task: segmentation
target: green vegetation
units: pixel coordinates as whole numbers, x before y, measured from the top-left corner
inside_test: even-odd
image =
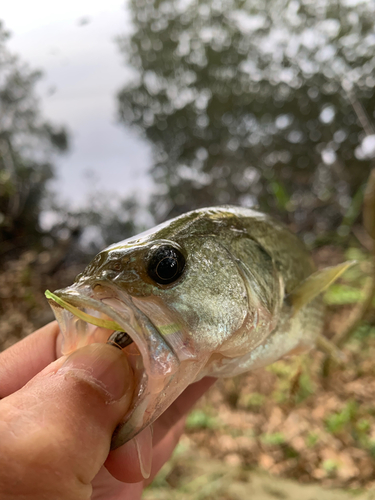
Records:
[[[68,147],[68,138],[65,129],[54,125],[44,120],[41,114],[35,88],[41,76],[41,72],[31,70],[10,53],[6,46],[8,35],[0,20],[0,239],[1,243],[0,256],[8,255],[9,252],[18,252],[36,246],[40,248],[43,235],[39,223],[39,219],[46,193],[46,184],[54,175],[53,159],[55,154],[65,152]]]
[[[326,472],[328,476],[334,476],[339,468],[340,466],[340,464],[336,461],[332,459],[327,459],[322,463],[322,467],[325,472]]]
[[[373,47],[370,41],[374,28],[374,7],[371,2],[339,3],[329,0],[318,3],[301,0],[293,3],[284,1],[196,0],[182,4],[165,1],[132,0],[130,4],[134,29],[132,36],[120,38],[119,44],[125,60],[133,67],[137,76],[122,89],[118,96],[120,121],[127,127],[131,125],[154,145],[153,178],[161,188],[154,198],[153,208],[159,219],[199,207],[226,203],[246,205],[259,204],[263,210],[275,213],[307,236],[309,242],[325,234],[332,234],[338,227],[342,244],[360,214],[364,186],[370,170],[371,156],[363,151],[362,142],[364,136],[373,134],[374,89],[373,78],[374,70]]]
[[[319,435],[316,433],[313,432],[308,434],[305,441],[307,447],[312,448],[318,443],[319,439]]]
[[[265,434],[261,436],[261,440],[264,444],[269,445],[279,445],[284,444],[286,440],[284,435],[282,434],[284,433],[277,432],[276,433],[270,434]]]
[[[355,420],[358,413],[358,404],[352,400],[348,401],[342,410],[334,413],[327,417],[326,424],[328,431],[334,434],[338,434],[348,429]]]
[[[325,303],[328,305],[341,305],[354,304],[363,301],[365,297],[363,290],[348,285],[342,284],[333,284],[327,291],[324,296]]]
[[[265,395],[255,392],[254,393],[247,395],[244,399],[243,403],[245,407],[249,410],[253,411],[257,411],[265,402],[266,398]]]
[[[217,419],[206,413],[202,410],[198,409],[192,411],[189,415],[187,419],[186,424],[187,429],[211,429],[215,428],[218,424]]]

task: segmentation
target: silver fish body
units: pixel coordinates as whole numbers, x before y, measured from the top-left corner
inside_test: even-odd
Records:
[[[317,291],[300,301],[298,307],[294,305],[295,290],[306,296],[306,282],[315,270],[312,259],[301,241],[284,226],[269,216],[253,210],[235,207],[218,207],[193,211],[171,220],[137,236],[112,245],[98,254],[72,286],[55,292],[57,296],[92,317],[114,320],[134,341],[123,349],[134,369],[136,389],[130,410],[114,434],[113,447],[121,445],[158,417],[189,384],[207,375],[229,377],[270,363],[290,353],[311,348],[322,329],[323,319],[323,306]],[[113,330],[88,323],[50,301],[64,336],[64,353],[93,342],[105,342]]]

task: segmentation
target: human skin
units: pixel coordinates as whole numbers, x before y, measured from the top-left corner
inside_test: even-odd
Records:
[[[153,478],[170,456],[183,431],[186,415],[202,394],[214,383],[215,379],[207,378],[188,387],[184,392],[153,425],[153,434],[148,427],[139,436],[116,450],[110,451],[111,435],[131,402],[128,387],[132,382],[131,373],[124,354],[115,347],[103,344],[97,344],[85,347],[69,356],[58,357],[60,339],[58,324],[54,322],[37,331],[0,354],[0,500],[88,500],[140,500],[144,488]]]

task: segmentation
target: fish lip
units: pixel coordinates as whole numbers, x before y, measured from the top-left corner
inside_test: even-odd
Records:
[[[103,302],[105,300],[114,299],[124,303],[127,308],[138,315],[141,314],[148,325],[155,335],[162,337],[161,333],[151,320],[133,303],[130,296],[126,294],[128,300],[124,301],[122,296],[121,299],[116,292],[110,285],[99,283],[105,286],[110,291],[115,291],[114,295],[109,295],[100,299],[89,297],[83,293],[77,292],[74,286],[68,288],[68,289],[57,290],[53,293],[65,301],[75,306],[80,307],[84,306],[94,310],[105,314],[111,318],[117,321],[118,324],[130,331],[130,336],[137,345],[138,349],[142,340],[130,323],[110,305]],[[169,346],[173,353],[177,356],[172,347],[173,346]]]
[[[167,345],[171,355],[172,360],[172,364],[179,365],[180,363],[177,355],[173,348],[167,343],[158,329],[148,317],[141,311],[135,305],[128,294],[120,292],[106,283],[99,283],[109,290],[108,297],[94,298],[86,295],[88,291],[92,295],[94,292],[92,286],[77,286],[76,284],[71,287],[53,292],[65,301],[75,306],[88,308],[103,313],[121,325],[135,343],[142,359],[142,367],[134,372],[135,387],[130,407],[113,435],[111,450],[125,443],[137,434],[147,425],[152,422],[147,421],[145,425],[135,426],[130,426],[126,436],[122,433],[119,441],[117,437],[121,428],[129,422],[132,416],[141,408],[148,408],[147,401],[151,401],[155,394],[148,395],[149,386],[152,382],[152,366],[157,365],[158,360],[150,348],[146,340],[144,331],[145,324],[147,329],[147,334],[151,334],[157,342]],[[105,299],[115,299],[124,304],[127,310],[134,315],[136,324],[141,332],[141,334],[137,333],[136,329],[130,324],[130,320],[125,319],[114,307],[103,302]],[[177,370],[175,365],[172,369],[166,370],[165,375],[166,381]],[[142,323],[138,321],[139,317],[142,317]],[[160,369],[163,370],[165,366],[161,366]]]

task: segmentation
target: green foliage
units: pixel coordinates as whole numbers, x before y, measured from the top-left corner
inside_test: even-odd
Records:
[[[371,238],[375,241],[375,167],[372,170],[366,186],[366,190],[364,194],[363,220],[363,224]]]
[[[363,349],[365,345],[363,342],[366,339],[371,339],[375,338],[375,326],[370,325],[368,322],[362,322],[362,323],[353,334],[353,339],[358,339],[356,340],[360,342],[360,347]]]
[[[154,200],[154,210],[159,220],[196,207],[226,203],[249,205],[259,202],[263,209],[276,212],[293,221],[302,232],[316,228],[319,233],[336,228],[345,214],[344,229],[357,218],[362,187],[370,171],[370,159],[362,150],[363,135],[373,133],[371,123],[375,107],[373,40],[375,8],[372,2],[343,3],[327,0],[318,3],[304,0],[294,2],[253,0],[195,0],[183,3],[164,0],[132,0],[130,5],[135,29],[131,37],[120,39],[120,49],[138,75],[118,95],[120,121],[137,129],[154,144],[153,177],[161,187]],[[356,110],[365,108],[370,119],[359,121]]]
[[[365,418],[361,418],[356,424],[357,431],[363,433],[367,433],[369,432],[371,428],[371,424],[369,420]]]
[[[285,437],[283,433],[277,432],[276,433],[268,434],[263,434],[261,437],[261,442],[267,445],[280,445],[285,443]]]
[[[319,436],[317,433],[313,432],[311,433],[309,433],[306,439],[306,446],[310,448],[313,448],[319,441]]]
[[[285,187],[282,182],[276,180],[269,182],[270,189],[274,196],[276,201],[277,208],[282,211],[288,210],[288,206],[289,208],[291,206],[290,201],[290,197],[287,192]]]
[[[244,400],[244,406],[248,409],[252,411],[257,411],[264,403],[266,399],[265,395],[255,392],[253,393],[245,396],[247,397]]]
[[[363,301],[365,297],[363,291],[357,288],[352,287],[348,285],[342,284],[333,284],[327,291],[324,296],[324,300],[327,305],[341,305],[352,304],[357,303]]]
[[[295,370],[293,366],[283,361],[279,361],[268,367],[266,369],[276,374],[278,378],[277,382],[271,396],[274,401],[279,404],[286,403],[290,398],[291,380],[294,374],[295,374]]]
[[[345,254],[345,258],[348,260],[353,260],[359,262],[359,263],[368,260],[368,254],[365,253],[362,249],[354,247],[351,247],[346,250]],[[348,270],[345,276],[348,277],[351,272],[355,271],[360,272],[359,268],[356,265]]]
[[[373,414],[373,408],[369,407],[364,408],[359,406],[357,402],[353,400],[349,400],[341,411],[330,414],[325,420],[326,429],[331,433],[337,436],[341,436],[345,434],[349,434],[357,447],[367,450],[369,453],[375,457],[375,442],[371,437],[372,421],[369,416]]]
[[[338,434],[344,431],[348,426],[348,425],[354,421],[357,415],[358,409],[358,404],[352,400],[347,402],[343,409],[339,412],[334,413],[330,415],[326,418],[326,426],[327,430],[333,434]]]
[[[209,415],[201,409],[197,409],[192,411],[189,415],[187,419],[186,424],[187,429],[214,429],[217,425],[217,419]]]
[[[44,121],[40,114],[38,101],[35,95],[35,86],[42,75],[37,71],[33,71],[8,52],[6,45],[8,35],[0,22],[0,239],[2,243],[1,254],[7,253],[15,248],[30,247],[40,242],[42,235],[38,224],[47,182],[53,175],[52,158],[55,153],[67,150],[67,133],[62,129]]]
[[[368,444],[368,449],[370,452],[372,457],[375,459],[375,440],[370,440]]]
[[[315,392],[315,385],[311,377],[309,369],[309,359],[307,358],[296,357],[288,360],[281,360],[267,367],[266,370],[274,373],[277,377],[277,381],[272,396],[273,400],[278,403],[282,404],[292,400],[297,404],[302,403],[304,400]]]
[[[336,461],[332,459],[328,459],[324,461],[323,460],[322,466],[323,470],[330,476],[334,476],[339,468],[339,463]]]
[[[86,252],[93,255],[108,245],[123,240],[140,232],[145,229],[143,225],[138,223],[139,206],[136,200],[132,198],[122,199],[113,198],[113,197],[100,192],[94,192],[91,198],[90,205],[86,206],[83,210],[71,212],[67,210],[63,218],[62,226],[65,227],[84,229],[87,231],[91,230],[92,234],[91,238],[86,237],[84,243]]]
[[[345,253],[346,260],[356,261],[357,264],[348,269],[338,282],[331,285],[324,294],[324,300],[327,305],[338,306],[357,304],[363,302],[366,298],[365,286],[372,268],[372,266],[368,254],[359,248],[351,247]]]
[[[351,225],[352,226],[358,217],[362,210],[364,191],[364,185],[361,185],[357,191],[353,196],[350,204],[343,218],[340,226],[338,229],[338,233],[344,236],[350,232]]]
[[[284,360],[280,360],[268,366],[267,365],[266,370],[272,373],[273,373],[279,377],[285,379],[290,379],[293,375],[295,372],[295,368],[296,368],[293,362],[287,362]]]
[[[305,371],[299,376],[298,385],[298,389],[295,394],[295,400],[297,404],[301,403],[303,401],[308,397],[315,393],[315,387],[313,382],[309,373]]]

